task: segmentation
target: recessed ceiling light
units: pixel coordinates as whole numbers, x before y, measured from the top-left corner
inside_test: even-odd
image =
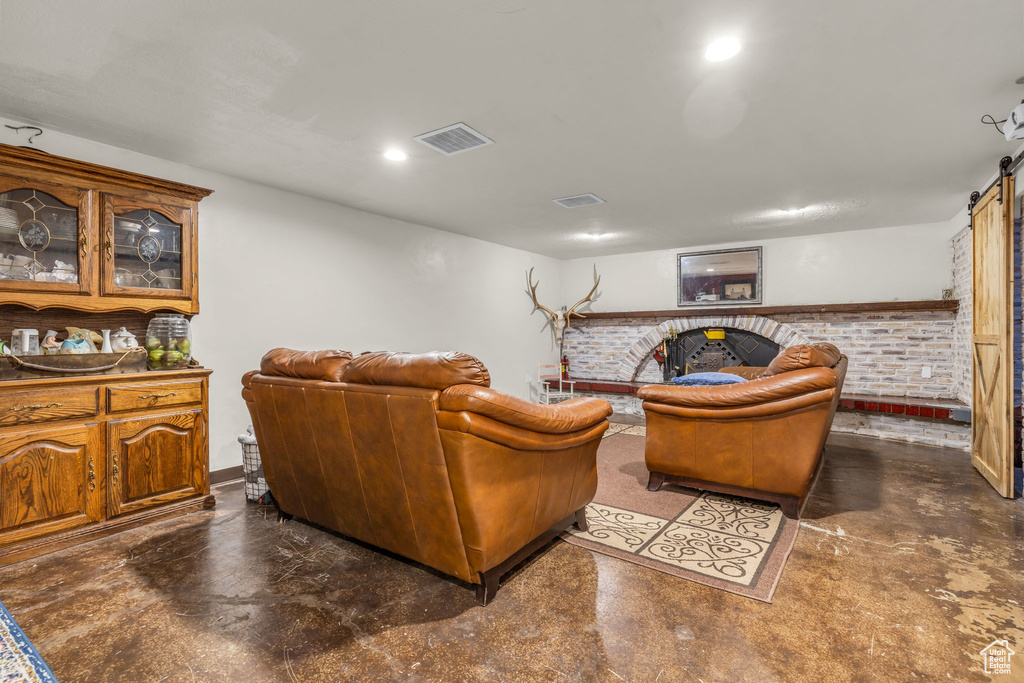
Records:
[[[403,161],[407,159],[407,154],[402,150],[393,148],[388,150],[384,152],[384,157],[390,160],[395,161]]]
[[[763,224],[779,222],[791,224],[811,220],[831,220],[845,214],[849,214],[868,206],[868,202],[862,199],[840,199],[824,201],[799,207],[765,209],[736,216],[732,222],[739,224]]]
[[[713,268],[706,268],[707,272],[713,272],[716,270]]]
[[[737,54],[741,48],[739,41],[733,37],[725,37],[716,40],[709,45],[704,54],[705,58],[710,61],[723,61],[731,58]]]
[[[611,237],[614,235],[611,233],[606,233],[592,232],[578,235],[578,238],[583,239],[587,239],[596,241],[606,239]]]
[[[817,213],[822,209],[821,205],[807,205],[809,206],[780,209],[773,209],[762,212],[762,218],[788,218]]]

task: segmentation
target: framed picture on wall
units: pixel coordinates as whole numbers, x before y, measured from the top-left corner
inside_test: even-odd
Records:
[[[762,247],[743,248],[682,253],[677,254],[677,306],[759,305],[762,301]]]

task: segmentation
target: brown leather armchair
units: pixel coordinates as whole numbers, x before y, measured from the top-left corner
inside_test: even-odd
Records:
[[[645,458],[650,475],[647,490],[656,491],[665,482],[779,503],[787,517],[798,518],[822,461],[823,449],[838,404],[848,361],[833,344],[791,346],[780,353],[767,368],[727,368],[722,370],[746,377],[749,381],[732,385],[696,386],[649,385],[638,390],[645,411],[647,431]]]
[[[489,372],[478,359],[461,353],[368,353],[355,357],[344,351],[299,352],[277,348],[263,357],[260,370],[245,374],[242,393],[250,411],[268,485],[285,520],[293,515],[429,566],[477,586],[477,600],[486,605],[497,590],[499,577],[574,522],[585,529],[583,509],[593,498],[597,487],[596,451],[612,410],[604,400],[581,398],[550,406],[530,403],[489,388]]]

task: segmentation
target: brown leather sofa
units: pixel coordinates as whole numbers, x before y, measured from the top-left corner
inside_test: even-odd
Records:
[[[647,490],[656,491],[665,482],[778,503],[787,517],[798,518],[822,459],[824,445],[838,404],[848,361],[832,343],[792,346],[782,351],[767,368],[738,367],[722,369],[750,380],[739,384],[711,386],[685,386],[651,385],[637,391],[645,409],[647,430],[645,458],[650,475]]]
[[[607,402],[585,397],[550,406],[530,403],[489,388],[489,371],[475,357],[453,352],[418,354],[378,352],[354,356],[346,351],[300,352],[277,348],[263,357],[260,370],[247,373],[242,381],[268,484],[283,518],[295,516],[429,566],[477,586],[477,600],[486,605],[497,591],[499,577],[574,522],[581,528],[587,527],[583,509],[593,498],[597,484],[595,454],[612,410]]]

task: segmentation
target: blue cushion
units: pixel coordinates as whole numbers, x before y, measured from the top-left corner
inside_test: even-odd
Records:
[[[685,386],[708,386],[734,384],[748,381],[740,376],[728,373],[710,372],[703,372],[701,373],[693,373],[682,376],[672,378],[672,382]]]

